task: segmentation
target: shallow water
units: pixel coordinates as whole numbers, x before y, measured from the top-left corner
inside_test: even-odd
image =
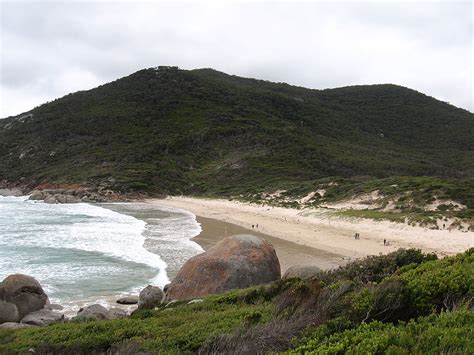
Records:
[[[90,303],[110,303],[110,299],[121,294],[135,293],[149,283],[164,286],[175,273],[178,268],[190,257],[202,251],[201,247],[190,239],[198,234],[201,229],[194,216],[188,212],[166,208],[161,209],[153,208],[146,204],[114,204],[94,205],[81,203],[52,205],[34,201],[28,201],[26,197],[0,197],[0,280],[12,273],[24,273],[37,278],[44,287],[52,302],[59,303],[71,309]]]

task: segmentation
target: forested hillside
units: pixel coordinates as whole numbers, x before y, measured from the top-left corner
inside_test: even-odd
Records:
[[[209,69],[182,70],[172,67],[160,67],[139,71],[129,76],[88,91],[77,92],[43,105],[21,115],[0,120],[0,180],[34,182],[77,182],[83,184],[103,183],[116,190],[140,190],[152,193],[172,193],[229,195],[282,187],[288,184],[311,181],[327,177],[360,178],[365,179],[395,176],[440,176],[444,178],[472,178],[474,174],[474,114],[409,89],[394,85],[356,86],[325,90],[312,90],[283,84],[232,76]]]

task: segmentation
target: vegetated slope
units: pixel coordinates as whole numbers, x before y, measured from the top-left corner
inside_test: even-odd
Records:
[[[163,305],[153,310],[140,310],[128,318],[106,321],[75,320],[68,323],[13,331],[0,329],[0,353],[10,354],[34,352],[44,354],[159,354],[163,353],[178,354],[196,353],[203,354],[255,354],[288,352],[296,354],[310,353],[325,354],[363,353],[368,354],[414,354],[429,353],[472,354],[474,350],[473,324],[474,318],[474,248],[459,255],[438,260],[432,255],[411,249],[397,251],[387,255],[370,257],[353,262],[337,270],[322,272],[307,280],[293,279],[277,281],[271,284],[205,297],[202,302],[189,304],[185,301]]]
[[[288,183],[309,181],[329,176],[351,177],[366,176],[377,178],[399,175],[436,175],[448,177],[474,177],[474,114],[439,101],[412,90],[394,85],[357,86],[326,90],[312,90],[285,84],[235,77],[209,69],[187,71],[171,67],[140,70],[129,76],[88,91],[77,92],[43,105],[25,114],[0,121],[0,180],[46,182],[74,182],[85,183],[104,182],[116,189],[142,189],[153,193],[232,194],[279,187]]]

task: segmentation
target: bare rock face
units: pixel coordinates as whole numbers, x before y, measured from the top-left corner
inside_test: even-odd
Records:
[[[319,267],[312,265],[296,265],[287,269],[285,273],[282,278],[285,279],[295,278],[306,279],[310,279],[316,276],[316,275],[322,271]]]
[[[7,302],[0,300],[0,324],[8,322],[17,322],[19,319],[19,315],[18,310],[15,304],[8,302]]]
[[[21,274],[16,274],[6,277],[0,284],[0,299],[4,302],[10,303],[16,306],[18,313],[18,321],[28,314],[44,308],[44,307],[49,301],[47,296],[38,281],[29,276]]]
[[[156,286],[149,285],[140,292],[139,296],[138,305],[138,309],[152,309],[157,306],[160,305],[164,297],[164,293],[160,288]]]
[[[45,326],[50,324],[64,322],[65,318],[63,314],[46,309],[42,309],[31,313],[22,318],[21,323],[26,324],[38,326]]]
[[[187,300],[211,294],[222,293],[233,289],[244,288],[256,285],[269,283],[280,279],[281,273],[279,261],[273,246],[264,239],[250,235],[236,235],[224,239],[207,251],[188,260],[180,270],[172,282],[165,287],[165,301],[176,300]]]

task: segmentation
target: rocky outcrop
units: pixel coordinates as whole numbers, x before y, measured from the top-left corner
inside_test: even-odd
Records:
[[[209,294],[222,293],[232,289],[243,288],[271,282],[280,279],[281,273],[279,261],[273,246],[264,239],[250,235],[238,235],[225,238],[209,250],[190,259],[185,263],[172,282],[165,287],[165,301],[176,300],[187,300],[204,296]]]
[[[139,297],[137,296],[124,296],[126,297],[119,298],[116,302],[119,304],[126,305],[130,305],[137,304],[139,300]]]
[[[42,200],[46,203],[53,204],[62,203],[99,202],[103,202],[116,201],[121,199],[118,195],[111,190],[105,189],[100,189],[96,191],[93,189],[80,187],[73,189],[50,189],[34,190],[30,192],[29,200]]]
[[[64,322],[65,318],[63,314],[46,309],[43,309],[30,313],[21,319],[21,323],[26,324],[38,326],[45,326],[50,324]]]
[[[322,271],[319,267],[312,265],[297,265],[289,268],[286,271],[282,278],[285,279],[296,278],[305,279],[309,279],[314,277]]]
[[[139,296],[138,305],[138,309],[152,309],[160,305],[163,300],[164,296],[163,291],[158,287],[149,285],[140,292]]]
[[[17,308],[18,318],[17,316],[16,323],[26,315],[44,308],[45,305],[49,303],[48,298],[38,281],[29,276],[21,274],[16,274],[6,277],[0,284],[0,300],[2,300],[1,306],[0,319],[2,319],[6,316],[14,314],[14,310],[11,305],[13,305]]]
[[[55,189],[53,190],[35,190],[30,193],[29,200],[44,200],[45,203],[53,204],[60,203],[77,203],[82,202],[81,197],[77,197],[77,192],[74,190]]]

